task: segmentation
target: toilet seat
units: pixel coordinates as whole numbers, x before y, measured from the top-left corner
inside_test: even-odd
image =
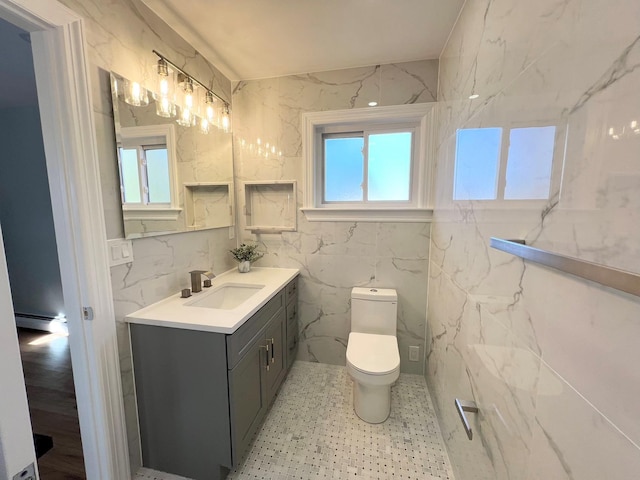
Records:
[[[400,363],[400,359],[396,336],[351,332],[349,336],[346,355],[348,365],[354,369],[364,374],[375,376],[381,376],[393,373],[399,371]]]

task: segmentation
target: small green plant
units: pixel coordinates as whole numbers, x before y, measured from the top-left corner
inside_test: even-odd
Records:
[[[247,261],[254,262],[261,258],[265,254],[257,251],[259,245],[248,245],[243,243],[238,247],[229,251],[236,261],[240,262]]]

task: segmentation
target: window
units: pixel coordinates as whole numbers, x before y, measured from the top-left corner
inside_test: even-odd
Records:
[[[309,221],[428,221],[431,211],[426,207],[428,195],[427,188],[430,170],[427,160],[429,150],[427,142],[428,122],[432,108],[430,104],[396,106],[322,112],[304,114],[304,154],[307,168],[304,212]]]
[[[176,219],[180,211],[177,207],[174,142],[173,125],[156,125],[147,127],[122,127],[119,133],[118,152],[122,202],[125,219]]]
[[[323,145],[323,167],[324,171],[323,186],[323,204],[355,202],[361,203],[378,202],[409,202],[411,198],[411,179],[413,144],[415,126],[391,131],[364,131],[348,133],[326,133],[322,135]]]
[[[557,129],[555,125],[511,128],[479,128],[458,130],[456,137],[456,155],[453,200],[548,200],[552,181]]]

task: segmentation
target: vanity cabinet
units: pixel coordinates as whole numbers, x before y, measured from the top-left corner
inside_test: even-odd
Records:
[[[227,334],[143,324],[130,324],[131,339],[143,461],[145,467],[197,480],[224,479],[231,468],[239,463],[260,426],[294,359],[290,341],[292,334],[297,340],[297,279],[293,279],[231,335]]]

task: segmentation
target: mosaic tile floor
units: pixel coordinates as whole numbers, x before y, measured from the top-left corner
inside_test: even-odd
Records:
[[[228,476],[229,480],[330,479],[375,479],[430,480],[454,478],[424,379],[420,376],[402,374],[392,390],[392,414],[385,423],[376,425],[367,424],[356,416],[352,407],[352,384],[345,367],[305,362],[295,362],[281,390],[243,463]],[[164,474],[141,468],[134,480],[178,480],[182,477]]]

